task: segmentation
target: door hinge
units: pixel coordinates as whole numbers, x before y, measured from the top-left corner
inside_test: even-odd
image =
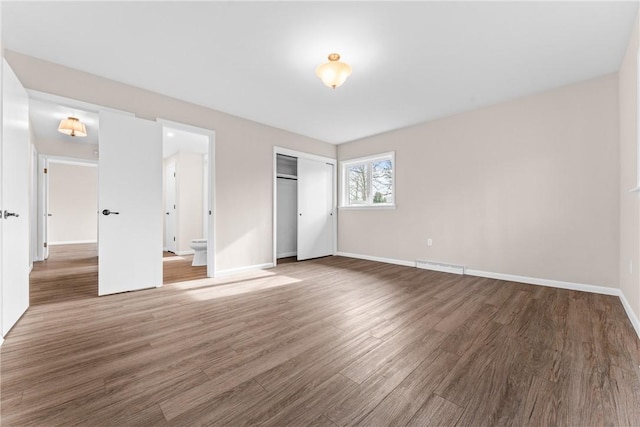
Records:
[[[47,248],[47,242],[44,242],[44,247]]]
[[[176,177],[176,173],[174,171],[173,175],[174,179]]]
[[[48,173],[48,169],[46,168],[44,168],[44,173],[47,174]]]
[[[174,235],[173,239],[174,243],[176,239]]]

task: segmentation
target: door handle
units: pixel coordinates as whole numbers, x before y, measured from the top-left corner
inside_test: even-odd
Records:
[[[53,215],[50,213],[48,213],[47,216],[50,217]]]
[[[170,215],[170,213],[168,212],[166,212],[166,215]]]
[[[6,210],[5,209],[3,215],[4,219],[8,219],[7,218],[12,216],[18,218],[20,214],[9,212]]]
[[[103,215],[107,216],[111,214],[119,215],[119,212],[110,211],[109,209],[104,209],[102,212]]]

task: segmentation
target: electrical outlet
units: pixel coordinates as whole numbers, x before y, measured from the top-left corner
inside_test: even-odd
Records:
[[[427,241],[427,246],[431,247],[432,245],[433,247],[433,240],[430,238],[428,238]]]

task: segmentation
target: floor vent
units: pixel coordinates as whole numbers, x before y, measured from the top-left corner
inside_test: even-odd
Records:
[[[415,267],[423,269],[436,271],[450,273],[463,275],[465,272],[465,267],[460,265],[455,265],[432,261],[422,261],[418,260]]]

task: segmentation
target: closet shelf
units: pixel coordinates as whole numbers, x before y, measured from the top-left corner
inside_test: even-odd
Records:
[[[295,175],[285,174],[281,173],[277,173],[276,176],[277,178],[281,178],[297,180],[297,176]]]

